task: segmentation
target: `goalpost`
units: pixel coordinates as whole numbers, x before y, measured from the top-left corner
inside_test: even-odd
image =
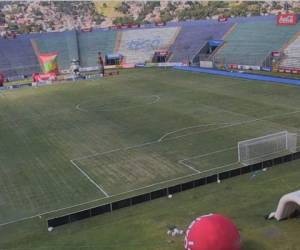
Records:
[[[294,153],[297,149],[297,133],[290,133],[287,131],[282,131],[277,133],[271,134],[264,136],[238,142],[238,161],[244,165],[248,165],[253,164],[281,156],[284,154]]]

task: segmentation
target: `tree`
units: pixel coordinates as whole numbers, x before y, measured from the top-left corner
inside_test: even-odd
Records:
[[[132,24],[137,24],[137,22],[132,18],[134,17],[130,17],[124,16],[126,17],[117,17],[113,22],[113,24],[117,25]]]
[[[238,5],[232,7],[231,11],[231,15],[236,16],[247,16],[247,5],[244,3],[242,3]]]
[[[93,16],[93,21],[95,21],[97,25],[99,25],[105,20],[104,16],[98,13],[94,13]]]
[[[129,13],[130,5],[125,2],[122,2],[120,6],[114,8],[119,12],[120,12],[124,14],[128,14]]]
[[[172,20],[173,18],[173,17],[170,13],[169,11],[163,10],[165,11],[161,11],[160,16],[162,22],[167,22]]]

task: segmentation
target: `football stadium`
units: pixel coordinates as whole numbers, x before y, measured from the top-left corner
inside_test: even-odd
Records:
[[[287,10],[275,14],[243,17],[222,15],[214,19],[177,21],[114,25],[103,28],[88,27],[62,31],[20,33],[5,29],[0,38],[0,247],[4,250],[43,249],[124,249],[249,250],[300,249],[299,229],[300,201],[300,25],[298,13]]]

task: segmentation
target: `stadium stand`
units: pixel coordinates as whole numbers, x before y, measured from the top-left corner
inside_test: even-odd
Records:
[[[300,23],[294,26],[277,26],[275,16],[265,16],[263,17],[246,17],[232,18],[222,24],[216,20],[202,20],[182,22],[171,22],[160,28],[150,25],[146,25],[142,29],[108,30],[98,29],[91,32],[74,31],[54,32],[39,34],[21,35],[14,39],[0,39],[0,69],[6,76],[29,75],[40,70],[36,54],[40,52],[59,52],[58,62],[60,69],[69,69],[71,60],[79,59],[82,67],[91,67],[97,65],[97,52],[101,51],[103,55],[118,52],[125,57],[125,64],[150,62],[155,51],[159,49],[165,49],[171,51],[170,62],[180,62],[193,59],[210,39],[225,39],[225,44],[208,57],[214,59],[216,63],[223,63],[251,65],[261,65],[271,52],[284,49],[285,56],[281,62],[280,66],[291,67],[300,67],[300,37],[294,35],[299,31]]]
[[[36,43],[40,52],[45,53],[52,52],[56,51],[59,52],[58,61],[60,70],[61,69],[69,69],[71,60],[75,59],[79,59],[78,46],[76,31],[68,31],[66,32],[56,32],[43,34],[35,39],[34,40]]]
[[[247,65],[254,65],[263,66],[264,59],[273,51],[280,50],[285,43],[299,30],[300,25],[290,26],[277,26],[274,21],[265,21],[263,22],[257,21],[255,22],[241,23],[236,26],[235,30],[228,35],[225,40],[225,44],[218,52],[215,57],[215,63],[225,63]]]
[[[281,61],[279,65],[282,67],[300,68],[300,32],[298,32],[295,38],[295,39],[292,40],[284,50],[284,57],[282,61]]]
[[[95,30],[97,31],[89,32],[78,32],[77,35],[78,35],[79,53],[80,63],[82,67],[89,67],[96,66],[98,57],[97,52],[101,51],[103,55],[114,52],[115,47],[116,33],[118,32],[111,30],[105,31]]]
[[[169,50],[173,53],[169,61],[176,62],[181,62],[187,60],[191,60],[200,50],[206,43],[210,39],[221,39],[228,30],[232,27],[233,23],[219,23],[215,21],[209,22],[211,23],[205,22],[194,24],[182,25],[181,31],[177,37],[174,43]]]
[[[155,51],[155,50],[162,49],[168,49],[175,39],[180,29],[177,27],[168,27],[166,28],[139,29],[135,30],[127,30],[122,32],[119,46],[117,46],[116,51],[122,54],[125,58],[125,62],[130,64],[133,63],[143,63],[146,61],[150,62]]]
[[[2,72],[8,77],[20,75],[26,75],[28,76],[35,72],[40,70],[39,64],[37,59],[32,48],[30,41],[30,37],[27,35],[22,35],[15,39],[10,39],[8,40],[4,39],[0,39],[0,72]]]

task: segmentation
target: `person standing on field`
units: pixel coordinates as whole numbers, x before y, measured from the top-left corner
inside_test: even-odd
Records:
[[[102,76],[104,76],[104,72],[105,74],[104,69],[104,60],[103,60],[101,52],[98,52],[98,63],[100,67],[100,71]]]
[[[5,80],[4,73],[3,75],[0,71],[0,86],[3,86]]]

